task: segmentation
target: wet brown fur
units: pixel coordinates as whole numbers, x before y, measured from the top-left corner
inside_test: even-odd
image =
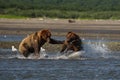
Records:
[[[28,36],[22,40],[19,46],[19,52],[26,57],[27,57],[32,53],[34,53],[35,56],[39,56],[39,53],[42,46],[47,42],[51,43],[52,44],[62,44],[63,42],[62,41],[58,41],[51,38],[51,32],[48,30],[41,30],[39,31],[34,33]]]
[[[68,32],[66,36],[66,40],[65,40],[61,50],[60,52],[62,53],[65,52],[65,53],[69,50],[78,51],[83,50],[82,43],[82,42],[79,36],[73,32]]]

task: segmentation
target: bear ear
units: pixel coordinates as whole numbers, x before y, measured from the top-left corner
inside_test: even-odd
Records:
[[[71,34],[73,32],[69,31],[71,32],[68,32],[66,36]]]
[[[73,33],[71,31],[67,33],[66,38],[72,37]]]
[[[68,34],[69,34],[73,32],[69,31]]]

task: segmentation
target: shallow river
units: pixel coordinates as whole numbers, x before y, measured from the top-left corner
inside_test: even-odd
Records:
[[[108,42],[112,40],[107,40],[103,39],[99,40],[97,37],[97,39],[90,40],[92,39],[83,39],[83,42],[86,42],[86,44],[84,44],[85,52],[84,54],[81,54],[86,57],[82,59],[71,59],[65,58],[59,59],[56,57],[60,56],[53,52],[43,52],[43,54],[47,54],[50,56],[47,58],[37,59],[33,59],[30,57],[26,59],[27,58],[24,58],[16,52],[12,52],[12,50],[10,49],[0,49],[0,80],[120,80],[120,52],[116,51],[112,51],[108,49],[106,45],[105,46],[104,42]],[[0,41],[20,41],[25,36],[21,36],[19,37],[14,35],[10,36],[7,36],[4,35],[0,36]],[[65,39],[62,37],[58,39]],[[93,44],[92,42],[97,42]],[[54,38],[57,39],[57,37]],[[115,39],[114,41],[116,41]]]

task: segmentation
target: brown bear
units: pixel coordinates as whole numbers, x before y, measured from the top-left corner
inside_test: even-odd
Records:
[[[34,33],[28,36],[22,40],[19,46],[19,52],[25,56],[26,57],[27,57],[31,54],[29,53],[35,53],[33,54],[37,57],[39,57],[39,53],[42,46],[47,42],[51,43],[52,44],[62,44],[63,42],[62,41],[58,41],[51,38],[51,32],[48,30],[41,30],[39,31]]]
[[[68,22],[71,23],[75,23],[75,20],[73,19],[69,19]]]
[[[82,43],[82,42],[79,36],[73,32],[68,32],[66,36],[66,40],[64,42],[61,50],[60,53],[64,53],[63,52],[67,53],[68,50],[72,50],[76,52],[77,51],[83,50]]]

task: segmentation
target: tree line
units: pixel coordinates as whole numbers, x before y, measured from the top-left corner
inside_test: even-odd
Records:
[[[59,18],[74,18],[91,19],[120,19],[120,0],[0,0],[0,15],[14,15],[18,16],[33,17],[42,17]]]

